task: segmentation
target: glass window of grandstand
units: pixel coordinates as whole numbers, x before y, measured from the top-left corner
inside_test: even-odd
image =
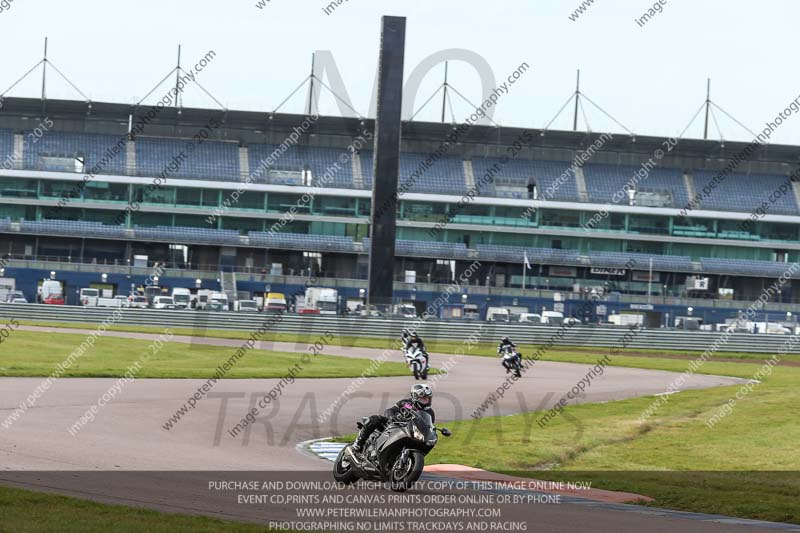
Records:
[[[715,221],[710,219],[684,219],[677,216],[674,220],[672,234],[676,236],[697,237],[716,237],[715,228]]]
[[[267,201],[267,210],[270,212],[275,212],[286,213],[293,209],[295,213],[309,213],[311,201],[301,201],[304,195],[294,194],[269,193]]]
[[[262,211],[264,210],[265,202],[265,195],[263,192],[251,191],[246,191],[237,197],[233,195],[233,191],[225,191],[223,194],[223,205],[228,205],[232,209],[246,209]]]
[[[218,190],[204,189],[202,191],[201,205],[205,207],[217,207],[220,205],[220,201],[221,191]]]
[[[345,231],[344,235],[352,238],[356,242],[361,242],[364,238],[369,236],[369,226],[365,224],[345,224]]]
[[[580,212],[575,211],[542,210],[540,226],[561,227],[565,227],[576,228],[580,226]]]
[[[318,196],[315,200],[314,205],[314,214],[330,215],[334,216],[338,215],[353,216],[356,212],[356,198],[348,197],[322,197]]]
[[[0,196],[8,197],[33,198],[37,196],[37,180],[29,180],[20,178],[0,177]]]
[[[781,223],[764,222],[755,224],[756,230],[752,232],[756,234],[762,239],[788,241],[796,241],[798,238],[798,226],[794,225]]]
[[[151,184],[146,185],[134,185],[133,197],[135,201],[144,204],[174,205],[176,198],[176,192],[174,187],[156,187]]]
[[[83,196],[83,189],[85,188],[80,181],[68,181],[42,180],[40,194],[41,197],[56,198],[64,198],[80,200]]]
[[[264,220],[227,216],[229,217],[222,217],[222,229],[236,230],[243,234],[252,231],[257,231],[259,232],[264,230]]]
[[[449,207],[450,214],[454,217],[452,222],[461,223],[492,223],[492,206],[468,204],[460,208],[458,204],[450,204]],[[498,212],[505,212],[505,208],[499,208]]]
[[[204,191],[202,189],[188,188],[179,187],[181,188],[176,188],[176,206],[188,206],[195,207],[203,205],[202,199]],[[216,195],[216,191],[213,191]]]
[[[629,231],[641,233],[656,234],[668,234],[669,230],[669,221],[668,217],[651,216],[643,215],[629,215]]]
[[[267,232],[271,230],[278,233],[309,234],[310,233],[310,222],[294,220],[283,225],[281,225],[281,220],[275,220],[271,219],[266,221]],[[275,230],[272,230],[273,226]]]
[[[45,220],[66,220],[75,221],[82,220],[84,210],[77,208],[60,208],[56,206],[49,206],[40,208],[40,219]]]
[[[613,231],[624,231],[626,219],[624,214],[620,213],[592,211],[582,213],[583,222],[582,227],[588,230]]]
[[[417,202],[402,202],[402,208],[403,218],[411,220],[431,222],[439,221],[448,209],[448,205],[443,203]]]
[[[362,217],[369,217],[371,214],[371,200],[364,198],[358,200],[357,205],[358,203],[358,209],[357,216]]]
[[[4,219],[21,220],[21,219],[28,220],[35,220],[37,210],[36,206],[6,205],[0,205],[0,220]]]
[[[730,239],[751,239],[756,232],[754,224],[749,227],[743,224],[743,221],[737,220],[719,220],[717,223],[717,235],[719,238]]]
[[[502,207],[495,207],[495,211],[496,215],[493,219],[495,224],[510,225],[536,225],[536,217],[537,209],[529,208],[506,206]]]
[[[85,200],[96,201],[105,201],[124,202],[128,200],[128,185],[124,184],[101,182],[88,182],[84,192]]]
[[[99,222],[108,225],[118,225],[125,222],[120,210],[83,209],[79,220],[90,222]]]

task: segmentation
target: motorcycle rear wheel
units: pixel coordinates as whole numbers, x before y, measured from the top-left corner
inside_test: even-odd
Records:
[[[404,492],[410,489],[416,482],[419,478],[424,468],[424,455],[419,451],[415,450],[410,452],[409,456],[405,464],[398,464],[401,460],[402,454],[398,455],[393,466],[389,473],[389,482],[392,491],[399,492]]]

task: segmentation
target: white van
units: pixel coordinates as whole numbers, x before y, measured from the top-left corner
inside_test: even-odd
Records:
[[[63,283],[55,280],[44,280],[39,289],[39,296],[41,303],[52,305],[64,305],[65,303]]]
[[[173,298],[169,296],[156,296],[153,300],[153,309],[175,309],[175,303]]]
[[[538,325],[542,323],[542,317],[540,314],[532,313],[522,313],[519,317],[519,323],[534,324]]]
[[[255,300],[238,300],[234,302],[234,310],[237,312],[259,312],[258,305]]]
[[[508,309],[501,307],[490,307],[487,309],[486,320],[492,322],[510,322],[510,313]]]
[[[543,311],[541,315],[542,323],[545,324],[551,324],[555,325],[562,324],[564,320],[564,316],[563,313],[556,311]]]

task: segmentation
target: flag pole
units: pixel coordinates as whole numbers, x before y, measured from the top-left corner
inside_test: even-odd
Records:
[[[526,287],[526,277],[527,265],[528,261],[527,259],[527,255],[524,255],[523,262],[523,271],[522,290],[524,291]]]

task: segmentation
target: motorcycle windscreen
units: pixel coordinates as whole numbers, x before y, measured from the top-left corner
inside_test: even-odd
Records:
[[[421,432],[426,436],[426,440],[430,440],[435,438],[436,436],[435,430],[433,430],[434,425],[431,417],[429,413],[425,411],[415,411],[415,420],[418,427]]]

